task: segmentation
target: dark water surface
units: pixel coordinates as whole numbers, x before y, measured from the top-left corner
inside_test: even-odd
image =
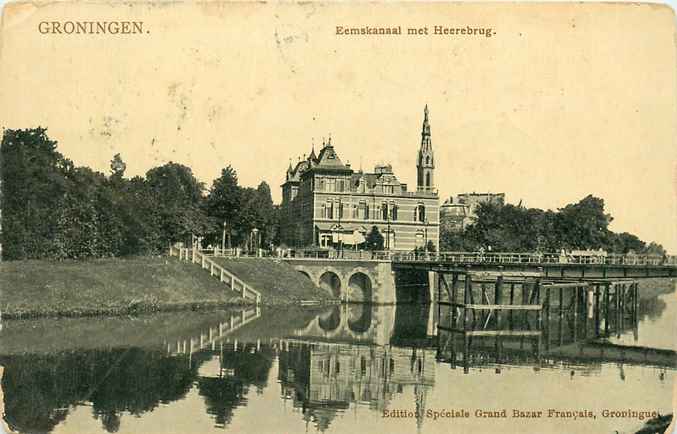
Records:
[[[133,318],[73,319],[4,322],[0,334],[0,359],[5,422],[20,433],[210,433],[227,431],[237,433],[286,433],[323,432],[333,433],[494,432],[635,432],[646,421],[628,411],[671,413],[674,373],[677,300],[673,291],[641,302],[637,318],[612,323],[609,334],[596,337],[593,321],[557,315],[544,322],[542,334],[524,337],[476,335],[467,340],[463,334],[436,332],[437,324],[447,322],[449,314],[428,305],[373,306],[347,305],[323,309],[258,310],[163,314]],[[538,330],[535,318],[514,315],[505,329]],[[536,418],[515,418],[513,411],[543,412]],[[474,328],[481,331],[491,318],[480,317]],[[627,417],[604,417],[605,411],[626,412]],[[506,409],[506,417],[480,417],[479,411],[499,415]],[[549,410],[568,412],[571,417],[558,416]],[[448,412],[449,417],[435,418],[435,412]]]

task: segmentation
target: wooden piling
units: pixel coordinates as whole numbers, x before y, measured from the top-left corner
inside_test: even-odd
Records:
[[[502,273],[498,275],[495,286],[494,300],[494,304],[499,305],[501,304],[502,298],[503,277]],[[500,309],[495,311],[495,322],[497,330],[500,325]]]

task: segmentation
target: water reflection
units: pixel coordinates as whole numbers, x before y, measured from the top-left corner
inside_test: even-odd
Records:
[[[556,391],[565,379],[607,405],[631,405],[637,394],[644,404],[669,410],[675,355],[670,349],[652,347],[653,335],[672,331],[650,326],[677,313],[671,298],[641,303],[636,317],[604,316],[590,319],[585,311],[557,314],[539,319],[536,315],[477,315],[465,329],[456,329],[458,314],[425,305],[376,306],[346,305],[317,310],[262,311],[254,309],[235,312],[187,313],[102,321],[80,320],[9,321],[0,334],[0,365],[4,366],[5,421],[18,432],[149,432],[149,425],[138,425],[155,420],[150,426],[164,426],[169,415],[159,410],[168,406],[178,418],[194,421],[193,432],[228,429],[239,433],[260,422],[261,411],[273,413],[279,425],[269,428],[295,432],[308,427],[327,432],[347,432],[379,422],[396,429],[407,427],[423,432],[436,424],[426,418],[426,410],[452,406],[494,406],[513,397],[515,387],[538,388],[538,392],[519,398],[524,406],[539,406],[544,396],[559,403]],[[411,422],[382,418],[383,410],[399,408],[413,411]],[[611,421],[599,428],[620,427],[621,422]],[[619,392],[617,397],[606,396],[609,386]],[[624,421],[625,427],[637,425],[636,421]],[[494,397],[481,392],[492,387]],[[437,325],[451,326],[437,333]],[[355,419],[343,417],[355,411]],[[548,426],[533,426],[536,431]],[[73,419],[79,424],[63,423]]]

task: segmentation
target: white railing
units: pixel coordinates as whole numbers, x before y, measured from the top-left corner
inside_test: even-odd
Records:
[[[594,254],[578,255],[554,253],[490,252],[429,252],[367,251],[346,249],[342,251],[322,249],[286,249],[276,255],[283,259],[313,259],[337,261],[344,260],[366,260],[402,262],[437,262],[471,264],[476,263],[509,264],[587,264],[633,266],[662,266],[673,267],[677,266],[677,256],[608,254],[604,255]],[[265,254],[261,256],[274,256]]]
[[[169,251],[169,256],[176,256],[180,260],[184,260],[196,264],[200,264],[201,268],[209,270],[211,276],[217,276],[219,280],[229,286],[231,290],[241,294],[242,298],[253,300],[258,304],[261,302],[261,294],[236,276],[215,262],[204,253],[196,248],[190,249],[170,246]]]

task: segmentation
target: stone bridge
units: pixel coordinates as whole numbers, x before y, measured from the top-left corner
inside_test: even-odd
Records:
[[[400,302],[427,301],[432,300],[433,291],[431,291],[429,272],[420,270],[404,270],[397,272],[393,270],[391,261],[387,260],[321,259],[309,258],[285,258],[284,261],[293,266],[296,270],[309,278],[312,282],[328,291],[345,302],[365,302],[379,304],[392,304]]]

